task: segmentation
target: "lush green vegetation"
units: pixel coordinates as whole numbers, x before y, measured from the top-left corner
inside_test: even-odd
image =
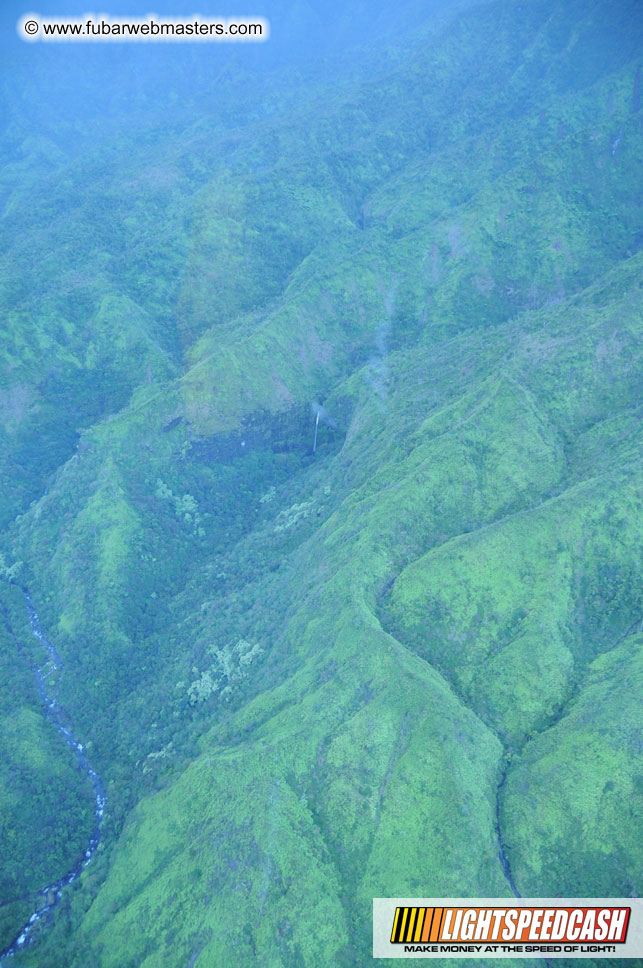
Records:
[[[109,792],[101,848],[17,966],[360,965],[370,964],[372,896],[506,896],[510,890],[497,854],[501,840],[519,890],[525,895],[620,896],[641,892],[641,620],[641,331],[643,322],[641,16],[634,2],[502,2],[481,3],[419,29],[405,47],[368,48],[330,78],[284,69],[261,82],[251,75],[221,79],[220,111],[195,101],[168,119],[146,105],[137,120],[58,146],[47,131],[12,156],[1,174],[8,193],[3,224],[0,445],[3,581],[0,851],[11,859],[0,881],[0,949],[29,915],[31,893],[73,865],[93,823],[91,790],[42,716],[29,666],[38,656],[13,578],[30,587],[43,626],[66,661],[54,687]],[[323,403],[314,453],[315,416]]]
[[[41,901],[35,895],[74,867],[85,848],[94,826],[91,788],[62,738],[45,719],[29,661],[44,662],[42,650],[32,650],[29,642],[24,601],[17,589],[0,581],[0,747],[3,753],[0,763],[0,843],[2,847],[2,871],[0,883],[0,949],[7,947]],[[20,629],[20,639],[27,642],[28,648],[21,647],[11,627]]]

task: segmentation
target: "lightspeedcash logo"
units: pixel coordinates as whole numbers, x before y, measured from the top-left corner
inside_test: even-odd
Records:
[[[374,942],[373,957],[592,957],[643,957],[643,902],[639,899],[520,899],[507,901],[495,899],[439,900],[375,899],[373,912]]]

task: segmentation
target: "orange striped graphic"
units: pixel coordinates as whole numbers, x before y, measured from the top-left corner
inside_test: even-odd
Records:
[[[432,908],[426,908],[424,918],[424,928],[421,937],[421,943],[425,943],[428,941],[432,925],[434,909]]]
[[[435,942],[439,940],[441,934],[444,917],[446,909],[438,908],[434,910],[433,926],[431,930],[430,939],[431,942]]]

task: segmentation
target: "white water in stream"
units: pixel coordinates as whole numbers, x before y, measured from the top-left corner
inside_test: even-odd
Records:
[[[94,830],[83,856],[74,867],[58,880],[42,888],[38,893],[44,900],[35,910],[9,947],[0,953],[0,963],[27,946],[31,940],[36,926],[60,901],[64,888],[73,882],[90,862],[98,846],[100,837],[100,826],[106,802],[106,795],[100,778],[92,768],[85,754],[85,748],[76,738],[64,712],[55,699],[48,693],[46,681],[52,672],[62,669],[62,662],[55,648],[42,633],[37,614],[32,604],[29,592],[24,592],[25,596],[32,634],[44,645],[49,659],[41,666],[34,669],[39,694],[48,720],[61,736],[72,751],[83,772],[88,776],[93,786],[95,809],[95,823]]]

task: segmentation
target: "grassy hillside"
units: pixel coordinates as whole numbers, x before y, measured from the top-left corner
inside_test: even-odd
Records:
[[[502,846],[517,887],[525,896],[640,894],[641,756],[636,732],[640,687],[641,364],[642,323],[640,13],[633,3],[480,4],[416,35],[417,44],[388,52],[378,69],[307,81],[291,99],[286,76],[273,81],[279,110],[245,124],[211,114],[88,149],[48,173],[32,168],[37,201],[22,246],[6,250],[8,299],[15,313],[0,357],[8,385],[3,416],[7,562],[19,559],[45,629],[66,661],[56,688],[105,783],[109,795],[101,849],[17,966],[364,965],[370,962],[372,896],[506,896],[512,892],[498,855]],[[5,923],[20,926],[23,884],[0,884]],[[17,841],[0,831],[0,845],[18,857],[34,847],[29,815]],[[30,237],[52,258],[38,286],[29,274]],[[103,180],[65,222],[70,197],[98,171]],[[21,712],[20,744],[44,728],[35,710]],[[6,238],[14,238],[20,209],[17,196],[5,213]],[[53,872],[60,856],[46,849],[32,878]],[[15,609],[6,618],[18,639],[26,634]],[[2,742],[17,756],[13,732]]]

